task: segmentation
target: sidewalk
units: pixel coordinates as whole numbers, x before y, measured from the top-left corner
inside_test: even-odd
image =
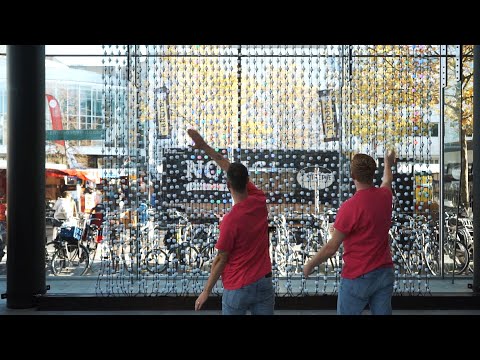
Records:
[[[61,294],[78,295],[101,295],[102,293],[98,286],[107,281],[106,277],[99,282],[98,274],[93,276],[63,277],[47,276],[46,284],[50,285],[50,289],[47,293],[53,295]],[[452,279],[438,279],[434,278],[429,280],[429,287],[432,294],[440,293],[465,294],[469,294],[473,292],[468,285],[472,283],[472,278],[455,278],[452,284]],[[0,293],[6,293],[6,276],[0,276]],[[301,284],[301,280],[294,279],[291,286],[297,294]],[[315,292],[313,281],[309,281],[307,289],[309,294],[313,295]],[[285,281],[280,280],[281,294],[285,294]],[[182,280],[180,276],[177,280],[177,288],[180,292]],[[329,295],[333,293],[333,289],[329,285],[325,294]],[[156,279],[156,282],[164,284],[167,280],[164,281]],[[198,281],[203,285],[205,278]],[[131,278],[127,277],[123,280],[130,280]],[[158,294],[163,293],[159,290]],[[408,293],[403,294],[408,296]],[[156,295],[154,292],[152,295]]]
[[[107,310],[99,311],[39,311],[35,309],[8,309],[6,306],[6,300],[0,300],[0,316],[15,315],[26,315],[30,316],[45,315],[56,315],[60,316],[69,315],[118,316],[164,316],[214,316],[221,315],[221,310],[212,310],[190,311],[186,310],[166,311],[157,310],[111,311]],[[480,316],[480,310],[393,310],[393,315],[464,315],[473,315]],[[276,310],[273,315],[302,316],[326,316],[324,315],[336,316],[336,310]],[[367,310],[364,315],[369,315]]]
[[[8,309],[6,306],[6,298],[0,301],[0,315],[78,315],[79,313],[83,315],[221,315],[221,310],[205,310],[198,312],[191,310],[111,310],[94,311],[84,310],[80,311],[68,310],[55,311],[55,310],[19,309]],[[45,283],[51,287],[47,294],[60,298],[64,296],[68,298],[83,297],[98,297],[100,294],[95,293],[97,282],[97,277],[62,278],[50,276]],[[468,284],[473,280],[469,279],[457,279],[454,284],[449,280],[434,279],[430,281],[430,287],[433,293],[437,294],[470,295],[473,291],[468,288]],[[480,306],[478,310],[463,310],[459,309],[451,310],[433,310],[429,309],[413,310],[394,310],[393,315],[480,315]],[[324,309],[320,310],[304,309],[296,310],[276,310],[275,315],[336,315],[335,309]],[[0,276],[0,293],[5,293],[7,284],[5,276]],[[407,294],[395,296],[409,296]]]

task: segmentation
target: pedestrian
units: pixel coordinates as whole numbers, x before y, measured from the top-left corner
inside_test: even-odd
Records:
[[[221,276],[224,289],[222,297],[222,315],[245,315],[249,310],[252,315],[273,315],[275,296],[272,281],[272,270],[269,249],[268,224],[268,216],[265,194],[250,181],[247,168],[242,163],[231,163],[227,159],[210,147],[196,130],[189,129],[188,134],[194,142],[194,148],[202,150],[220,166],[227,174],[227,185],[233,200],[233,205],[229,213],[225,214],[219,226],[220,231],[219,238],[215,246],[217,254],[213,262],[210,275],[203,290],[195,302],[195,310],[200,310],[208,298],[213,288]]]
[[[60,222],[73,220],[76,217],[78,217],[78,212],[76,203],[72,197],[71,193],[67,191],[62,192],[62,197],[58,198],[53,208],[55,211],[54,215],[54,219],[59,220]]]
[[[393,293],[394,275],[392,258],[389,241],[389,230],[391,225],[392,207],[392,192],[391,188],[393,177],[391,168],[395,160],[395,153],[392,149],[385,157],[383,179],[380,188],[374,187],[373,180],[376,169],[376,164],[373,158],[365,154],[356,154],[351,161],[351,173],[356,189],[355,194],[341,205],[338,210],[330,240],[304,265],[304,274],[307,278],[314,268],[335,254],[342,243],[344,247],[343,259],[344,265],[342,270],[337,303],[337,315],[360,315],[368,303],[372,315],[392,315],[391,298]]]
[[[76,203],[72,197],[71,193],[67,191],[62,192],[62,197],[58,198],[54,205],[53,210],[55,211],[54,215],[53,226],[53,233],[52,238],[55,239],[57,235],[58,229],[64,222],[74,222],[78,216],[78,212]]]

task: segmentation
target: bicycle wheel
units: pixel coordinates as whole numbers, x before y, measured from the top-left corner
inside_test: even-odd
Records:
[[[415,275],[420,274],[422,269],[424,266],[424,261],[423,257],[424,253],[421,244],[425,243],[421,235],[417,234],[414,242],[408,256],[408,267],[409,265],[411,275]]]
[[[59,276],[64,268],[66,268],[67,260],[67,256],[65,253],[65,249],[61,248],[58,248],[54,253],[51,260],[51,268],[52,272],[55,276]]]
[[[474,269],[473,254],[473,244],[471,243],[469,244],[468,244],[467,248],[469,252],[469,261],[468,268],[471,273],[473,273]]]
[[[141,266],[143,261],[142,254],[140,251],[139,244],[137,243],[137,239],[131,238],[129,241],[122,244],[119,244],[116,250],[116,254],[115,258],[118,262],[116,265],[118,271],[122,271],[126,272],[130,274],[138,274],[142,270]]]
[[[139,268],[141,264],[141,255],[140,253],[132,252],[124,252],[123,255],[123,265],[127,272],[131,274],[138,274],[141,269]]]
[[[332,271],[336,271],[340,268],[341,264],[341,257],[337,250],[337,253],[335,254],[326,261],[329,261]]]
[[[81,276],[85,274],[89,267],[89,254],[87,248],[82,245],[68,244],[67,249],[63,246],[56,250],[52,257],[51,266],[53,274],[57,276]]]
[[[82,270],[80,275],[83,275],[89,270],[90,266],[90,257],[89,250],[83,245],[79,245],[76,250],[79,263],[79,268],[84,270]]]
[[[470,235],[467,229],[463,228],[459,229],[458,230],[458,235],[457,240],[460,239],[462,244],[465,246],[468,251],[469,259],[467,269],[468,267],[468,272],[473,273],[473,240],[472,235]]]
[[[461,274],[467,269],[469,262],[469,251],[463,243],[459,241],[458,237],[455,243],[452,241],[448,241],[444,246],[444,265],[446,273],[450,273],[454,272],[457,276]]]
[[[165,234],[163,240],[163,246],[168,250],[166,251],[171,251],[172,248],[175,247],[175,246],[177,242],[176,237],[176,233],[169,229]]]
[[[456,276],[462,274],[468,266],[469,262],[469,252],[463,243],[456,241],[456,249],[454,250],[454,242],[448,242],[444,244],[444,272],[450,274],[454,271]],[[438,243],[434,242],[428,242],[425,246],[424,254],[427,267],[428,267],[433,275],[440,275],[440,255]]]
[[[56,242],[55,241],[51,241],[45,244],[45,266],[47,271],[51,270],[51,262],[53,255],[56,250],[55,246]]]
[[[278,275],[282,276],[286,276],[290,269],[293,252],[288,244],[284,243],[279,243],[281,244],[277,245],[274,251],[274,262],[277,272],[278,270]]]
[[[191,272],[196,269],[200,270],[200,258],[198,250],[193,246],[186,245],[181,247],[180,264],[181,267],[183,267],[185,272]]]
[[[424,249],[425,262],[432,275],[438,275],[439,273],[440,268],[439,263],[439,247],[437,242],[435,241],[430,241],[425,244]]]
[[[297,248],[294,247],[293,254],[291,258],[291,268],[294,274],[299,274],[303,273],[303,266],[305,263],[307,259],[307,257],[305,249],[304,250],[301,245],[299,249],[297,245]]]
[[[193,239],[191,239],[191,246],[195,246],[198,250],[204,246],[208,243],[208,234],[203,228],[199,227],[200,228],[196,228],[192,231],[193,235]]]
[[[414,250],[413,252],[409,254],[408,263],[411,275],[416,275],[420,273],[423,265],[422,253]]]
[[[211,269],[211,266],[216,255],[216,252],[213,243],[208,243],[207,245],[201,248],[197,255],[197,265],[200,270],[201,274],[208,273],[209,273]]]
[[[146,261],[147,269],[150,273],[154,274],[158,274],[165,273],[168,267],[168,255],[163,251],[159,249],[155,249],[150,251],[146,253]]]

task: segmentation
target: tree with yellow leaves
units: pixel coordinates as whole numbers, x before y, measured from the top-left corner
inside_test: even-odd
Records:
[[[361,143],[373,143],[374,147],[379,143],[385,143],[386,147],[400,147],[404,145],[408,148],[408,142],[414,142],[413,137],[428,135],[432,127],[431,117],[432,113],[431,109],[439,103],[438,92],[438,77],[433,76],[439,63],[438,57],[432,57],[434,50],[431,46],[382,46],[354,46],[352,54],[351,79],[348,85],[350,112],[350,122],[348,131],[354,136],[358,137]]]

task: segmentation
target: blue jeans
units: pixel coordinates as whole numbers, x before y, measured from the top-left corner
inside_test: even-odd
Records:
[[[274,303],[275,295],[271,277],[267,278],[263,277],[255,282],[235,290],[228,290],[224,289],[222,299],[222,315],[245,315],[248,309],[252,315],[273,315],[274,309]]]
[[[360,315],[365,308],[367,304],[369,304],[372,315],[392,315],[391,299],[393,294],[394,274],[393,268],[379,268],[354,279],[341,278],[338,294],[337,309],[337,315]]]

